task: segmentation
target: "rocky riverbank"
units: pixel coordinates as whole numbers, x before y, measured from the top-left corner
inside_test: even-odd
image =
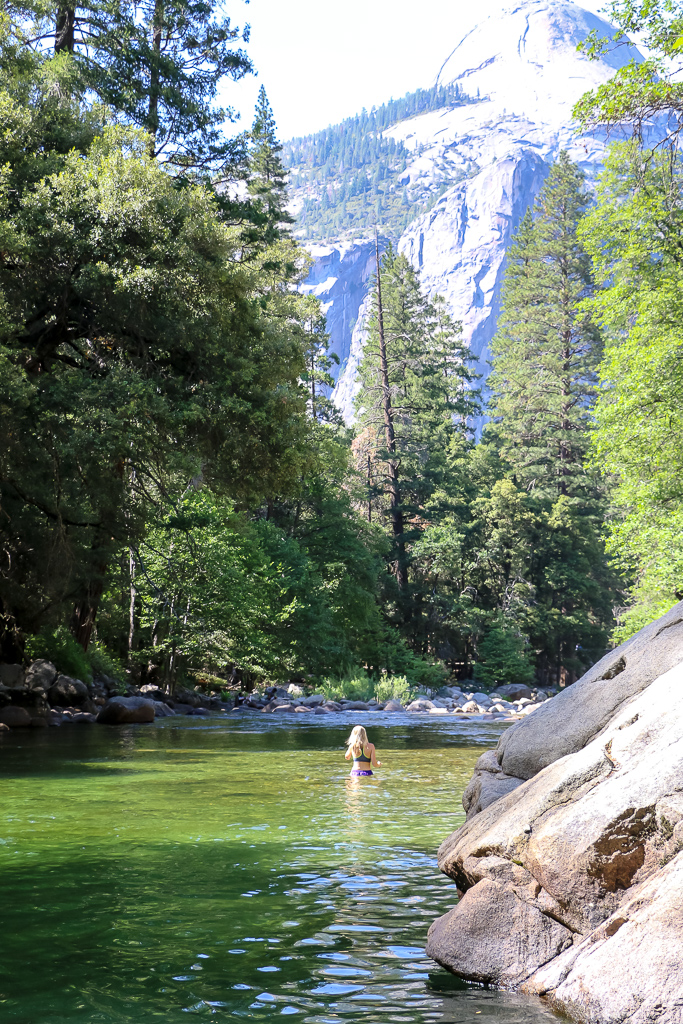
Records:
[[[229,710],[232,705],[193,690],[177,690],[173,696],[154,686],[129,687],[121,694],[122,685],[116,680],[106,678],[87,683],[60,673],[52,663],[40,659],[29,666],[0,664],[0,733],[14,728],[41,728],[73,724],[117,724],[148,723],[157,718],[181,714],[208,715],[217,711]]]
[[[680,1024],[683,1020],[683,703],[683,602],[600,661],[582,679],[502,734],[496,750],[482,754],[463,800],[468,820],[441,845],[439,867],[457,883],[461,901],[430,928],[427,953],[462,978],[543,996],[575,1019],[596,1024]]]
[[[125,687],[115,680],[106,678],[89,683],[59,673],[53,664],[44,660],[35,662],[25,669],[22,665],[0,665],[0,732],[16,728],[39,728],[69,724],[115,724],[148,723],[157,718],[181,714],[198,716],[221,712],[299,713],[320,715],[344,712],[386,712],[416,714],[472,716],[513,721],[526,717],[549,701],[556,691],[535,689],[517,685],[503,686],[491,694],[447,686],[431,697],[421,696],[405,705],[397,700],[384,701],[330,700],[322,692],[306,696],[298,685],[292,684],[287,688],[271,688],[266,693],[254,692],[245,696],[235,694],[236,700],[227,702],[197,689],[177,689],[171,694],[155,686]]]

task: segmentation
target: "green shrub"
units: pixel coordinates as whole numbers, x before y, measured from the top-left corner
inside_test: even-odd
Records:
[[[374,683],[364,671],[360,670],[344,678],[338,679],[330,677],[324,679],[320,688],[327,699],[332,700],[342,699],[368,701],[374,694]]]
[[[65,626],[59,626],[53,630],[44,629],[40,632],[28,638],[25,645],[25,656],[32,661],[44,659],[53,663],[58,671],[68,676],[89,682],[92,678],[92,673],[89,658]]]
[[[122,680],[125,674],[124,667],[120,661],[109,654],[105,647],[99,641],[90,644],[87,655],[92,671],[94,677],[106,676],[118,680]]]
[[[382,675],[380,679],[375,683],[374,691],[374,695],[381,704],[392,699],[397,700],[404,704],[408,703],[412,698],[412,689],[405,676]]]
[[[490,688],[506,683],[527,684],[533,679],[533,667],[528,658],[528,639],[513,626],[502,623],[491,627],[478,647],[478,658],[474,671],[475,678],[478,683]]]

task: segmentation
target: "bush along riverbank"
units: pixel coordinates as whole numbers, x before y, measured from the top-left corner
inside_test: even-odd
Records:
[[[319,715],[346,712],[404,712],[410,714],[471,716],[510,720],[526,717],[550,699],[556,691],[535,689],[515,684],[500,687],[492,694],[455,687],[444,687],[437,692],[413,695],[399,682],[381,681],[377,687],[378,692],[406,692],[404,702],[397,698],[357,700],[339,696],[335,700],[325,692],[309,693],[296,684],[244,694],[240,691],[220,690],[220,697],[206,692],[202,687],[174,689],[173,694],[152,684],[135,687],[105,676],[88,683],[60,672],[53,663],[41,658],[26,667],[19,664],[0,664],[0,733],[15,728],[40,728],[70,724],[144,724],[158,718],[179,715],[203,716],[224,712],[298,713]]]
[[[576,1019],[597,1024],[680,1024],[683,1016],[683,708],[679,699],[683,678],[683,606],[683,601],[608,655],[552,702],[504,732],[496,748],[481,755],[463,799],[468,821],[441,844],[438,866],[455,881],[460,895],[457,906],[430,926],[427,954],[462,978],[547,997],[554,1007]]]

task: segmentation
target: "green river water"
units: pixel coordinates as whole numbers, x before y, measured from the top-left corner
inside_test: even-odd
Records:
[[[461,793],[483,748],[495,744],[502,726],[386,715],[313,717],[264,715],[244,712],[220,717],[165,719],[151,726],[115,727],[64,726],[60,729],[15,731],[0,742],[0,1021],[4,1024],[182,1024],[190,1014],[215,1021],[374,1022],[539,1024],[558,1019],[539,1002],[463,985],[424,956],[428,924],[454,904],[456,888],[435,868],[437,844],[463,820]],[[365,723],[385,766],[372,779],[350,780],[342,746],[352,724]]]

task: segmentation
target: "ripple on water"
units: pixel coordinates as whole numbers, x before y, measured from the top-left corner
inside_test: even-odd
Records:
[[[371,779],[349,780],[341,755],[349,721],[325,718],[301,727],[267,716],[235,716],[229,720],[166,719],[161,726],[87,730],[9,739],[0,766],[3,806],[0,825],[0,904],[2,908],[0,1014],[3,1024],[178,1024],[190,1014],[216,1021],[264,1020],[290,1016],[309,1024],[414,1022],[418,1024],[495,1021],[499,1024],[539,1024],[553,1017],[540,1003],[463,986],[423,955],[428,924],[453,905],[456,890],[436,869],[434,851],[444,835],[463,820],[459,797],[484,744],[494,744],[502,727],[471,723],[401,721],[377,714],[367,724],[388,768]]]

